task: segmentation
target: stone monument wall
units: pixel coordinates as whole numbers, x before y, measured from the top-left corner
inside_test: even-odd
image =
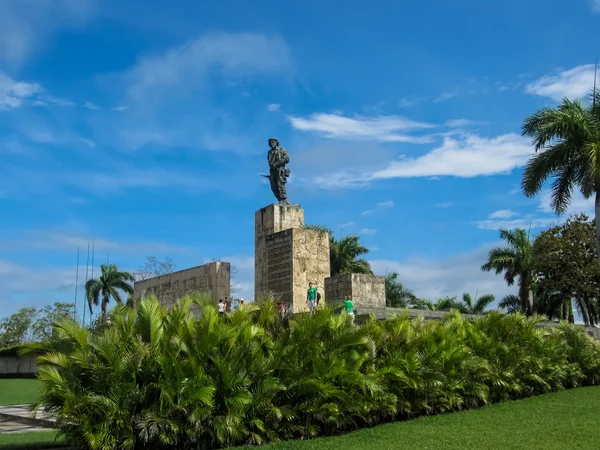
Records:
[[[267,236],[286,230],[297,228],[303,228],[304,224],[304,212],[299,205],[277,205],[273,204],[259,210],[255,214],[255,299],[268,293],[269,271],[267,260]]]
[[[329,258],[329,238],[326,232],[304,229],[304,211],[297,205],[271,205],[256,212],[255,217],[255,299],[270,294],[287,305],[290,311],[297,312],[307,311],[306,296],[309,281],[313,283],[323,294],[324,280],[330,275]]]
[[[196,291],[201,291],[210,293],[214,299],[220,299],[230,295],[230,263],[226,262],[214,262],[175,272],[165,275],[134,282],[134,298],[138,300],[146,296],[153,294],[158,298],[159,302],[169,308],[173,306],[178,299],[191,292]]]
[[[386,307],[385,286],[385,277],[360,274],[341,274],[325,279],[325,301],[331,305],[342,302],[346,295],[351,295],[354,306],[359,314],[368,313],[379,313],[385,311]]]

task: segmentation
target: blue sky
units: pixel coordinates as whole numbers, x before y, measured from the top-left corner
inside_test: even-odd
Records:
[[[0,317],[27,306],[74,300],[77,247],[82,248],[82,280],[88,241],[95,239],[95,274],[106,257],[125,271],[140,268],[146,256],[171,257],[180,270],[216,258],[234,263],[241,296],[253,297],[253,212],[275,200],[260,174],[266,171],[267,138],[275,135],[290,154],[292,175],[288,187],[289,199],[303,206],[307,223],[326,224],[340,234],[357,233],[371,250],[369,257],[376,272],[398,271],[402,282],[423,297],[490,292],[499,297],[517,290],[506,287],[501,277],[479,272],[488,250],[497,243],[498,227],[531,226],[533,232],[559,219],[549,210],[547,195],[528,200],[519,191],[521,171],[532,151],[529,141],[519,136],[522,119],[542,106],[555,104],[564,96],[579,98],[590,91],[600,32],[600,1],[580,0],[368,2],[303,1],[218,2],[111,0],[2,0],[0,8]],[[590,202],[576,197],[570,212],[590,211]]]

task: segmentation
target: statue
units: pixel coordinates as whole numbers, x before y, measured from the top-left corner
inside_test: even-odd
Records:
[[[270,175],[262,175],[270,180],[271,190],[279,202],[279,204],[289,204],[287,200],[287,193],[285,185],[290,174],[290,170],[284,166],[289,163],[290,159],[286,150],[279,145],[279,140],[275,138],[271,138],[267,141],[270,148],[267,158],[270,169]]]

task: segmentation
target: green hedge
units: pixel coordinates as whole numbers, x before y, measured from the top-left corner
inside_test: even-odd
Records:
[[[59,329],[61,350],[51,350],[40,358],[40,378],[43,382],[43,407],[55,416],[68,442],[81,448],[178,448],[213,448],[333,435],[386,422],[462,409],[600,382],[600,346],[574,326],[543,328],[534,326],[539,320],[516,315],[489,314],[477,320],[466,320],[454,311],[437,323],[400,316],[384,321],[370,320],[362,326],[353,325],[347,316],[323,310],[281,322],[273,303],[266,301],[222,319],[214,307],[206,307],[198,320],[187,312],[192,300],[185,297],[169,313],[153,298],[147,298],[133,309],[117,308],[111,326],[100,334],[93,334],[73,323],[64,323]]]

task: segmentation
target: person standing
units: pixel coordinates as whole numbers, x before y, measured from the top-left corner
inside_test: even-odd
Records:
[[[351,295],[347,295],[344,301],[344,310],[351,318],[352,322],[354,322],[355,315],[354,313],[353,304],[352,300]]]
[[[312,283],[309,283],[309,288],[307,292],[307,301],[309,309],[312,314],[314,314],[316,309],[317,289],[315,286],[314,288]]]
[[[225,311],[226,313],[230,313],[231,312],[232,304],[231,299],[230,301],[229,297],[225,297]]]
[[[225,310],[226,306],[222,299],[219,299],[218,307],[218,311],[220,316],[224,316],[225,312]]]

